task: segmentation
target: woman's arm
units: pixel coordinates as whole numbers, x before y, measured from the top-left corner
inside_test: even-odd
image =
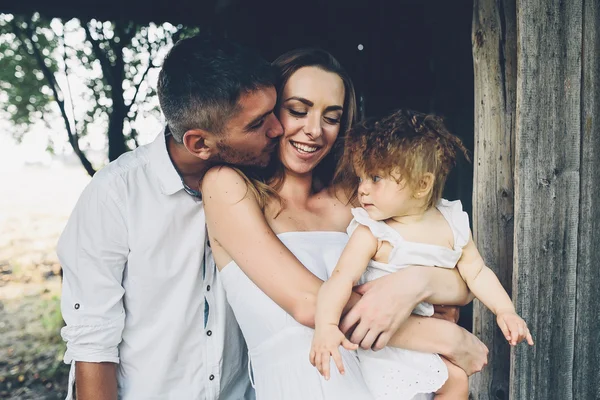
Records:
[[[452,362],[460,367],[469,375],[480,371],[487,363],[488,349],[479,339],[454,323],[434,318],[411,315],[408,319],[392,337],[389,342],[390,346],[429,353],[436,353],[442,355]]]
[[[382,349],[407,318],[418,303],[425,301],[435,304],[458,305],[466,304],[471,300],[471,296],[464,281],[455,269],[416,266],[404,269],[367,283],[358,287],[356,291],[363,296],[347,314],[342,321],[340,328],[344,333],[355,327],[350,340],[364,348]],[[363,340],[368,332],[375,330],[377,340]],[[373,338],[370,334],[368,339]]]
[[[268,296],[299,322],[305,325],[313,325],[317,294],[322,282],[301,264],[293,254],[287,249],[270,228],[256,199],[239,173],[228,167],[218,167],[210,170],[205,176],[201,185],[208,229],[211,240],[216,241],[229,255],[252,281]]]

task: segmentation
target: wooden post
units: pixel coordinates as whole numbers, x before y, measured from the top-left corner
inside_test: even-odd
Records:
[[[577,287],[575,317],[575,332],[573,386],[573,399],[600,399],[600,218],[600,0],[585,0],[583,12],[583,40],[581,106],[581,164],[580,207],[578,245]]]
[[[472,38],[475,84],[475,129],[474,162],[473,219],[474,239],[487,265],[495,272],[506,289],[511,293],[513,253],[514,150],[516,97],[516,0],[474,0]],[[484,399],[507,400],[509,392],[509,374],[510,348],[498,327],[494,316],[480,301],[475,301],[473,312],[473,331],[490,349],[488,367],[471,379],[470,388],[472,399]]]
[[[513,283],[513,295],[518,311],[528,322],[537,344],[532,348],[522,345],[511,352],[511,399],[573,400],[576,308],[578,260],[578,240],[582,183],[581,167],[582,157],[582,26],[583,0],[521,0],[517,7],[518,57],[515,192],[515,229]],[[597,307],[594,313],[582,316],[584,321],[598,316]],[[597,0],[585,0],[586,4]],[[576,397],[582,400],[590,397]]]

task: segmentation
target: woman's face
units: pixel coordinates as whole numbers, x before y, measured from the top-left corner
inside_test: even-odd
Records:
[[[284,129],[284,133],[280,140],[279,155],[281,161],[287,170],[296,174],[309,174],[330,151],[338,135],[343,110],[345,91],[343,81],[337,74],[325,71],[316,67],[304,67],[295,72],[288,80],[283,90],[279,113],[279,117]]]

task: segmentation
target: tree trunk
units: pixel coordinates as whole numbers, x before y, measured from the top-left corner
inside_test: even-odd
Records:
[[[113,161],[119,157],[122,154],[129,150],[126,145],[123,132],[124,126],[124,120],[126,116],[126,113],[124,104],[116,105],[113,101],[113,106],[109,116],[108,137],[108,153],[109,161]]]
[[[516,100],[516,0],[474,0],[472,38],[475,84],[475,130],[474,163],[473,218],[474,239],[486,263],[497,275],[510,295],[512,277],[513,245],[514,183],[513,177]],[[473,399],[508,399],[509,385],[510,350],[506,341],[496,323],[495,316],[476,299],[473,312],[473,331],[489,348],[489,366],[471,379],[470,390]]]
[[[580,191],[580,178],[581,160],[582,20],[583,0],[528,0],[520,2],[517,11],[518,53],[515,197],[515,250],[513,278],[513,293],[518,312],[526,319],[536,342],[535,347],[519,346],[511,352],[511,399],[573,400],[574,339],[576,312]],[[597,318],[597,312],[581,316],[586,319]]]
[[[600,321],[598,307],[600,303],[600,248],[598,240],[600,229],[600,2],[596,0],[585,0],[583,12],[583,43],[581,103],[581,172],[579,229],[576,303],[573,384],[573,399],[600,399]]]

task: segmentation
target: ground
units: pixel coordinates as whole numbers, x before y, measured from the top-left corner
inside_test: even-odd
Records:
[[[26,166],[8,170],[3,167],[0,177],[0,399],[65,399],[68,368],[63,362],[64,345],[60,337],[60,329],[63,323],[60,311],[60,266],[55,252],[56,242],[79,195],[89,180],[82,167],[46,166]]]

